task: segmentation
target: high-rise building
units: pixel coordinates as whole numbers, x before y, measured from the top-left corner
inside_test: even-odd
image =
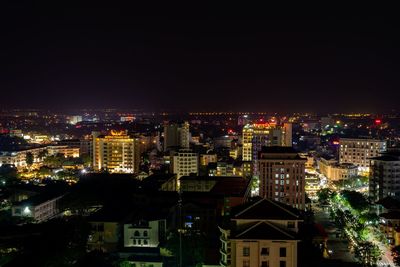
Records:
[[[305,209],[305,167],[306,159],[302,157],[291,147],[285,147],[273,146],[271,147],[263,147],[258,159],[259,177],[259,192],[260,196],[275,200],[292,206],[299,209]]]
[[[282,126],[278,125],[274,122],[265,123],[248,124],[243,128],[242,145],[242,158],[244,162],[250,162],[253,164],[252,171],[254,175],[258,175],[257,164],[258,154],[263,146],[292,146],[292,130],[291,123],[286,123]]]
[[[283,126],[284,133],[283,131],[284,141],[283,146],[292,146],[292,123],[284,123]]]
[[[181,176],[187,176],[191,174],[198,174],[199,164],[199,157],[197,153],[192,152],[192,150],[188,149],[182,149],[175,153],[173,157],[173,173],[177,175],[177,179],[179,180]]]
[[[164,125],[164,151],[168,151],[172,148],[189,148],[190,134],[189,127],[189,123],[187,122],[182,123],[184,124],[179,124],[175,123],[167,124]]]
[[[290,123],[286,123],[282,126],[280,126],[275,123],[257,123],[255,124],[247,124],[243,129],[242,144],[243,142],[243,161],[249,161],[256,160],[259,152],[263,146],[292,146],[292,128]]]
[[[339,163],[351,163],[359,167],[360,171],[368,171],[370,164],[370,158],[379,156],[378,155],[386,150],[386,141],[379,140],[373,139],[359,139],[341,138],[339,142],[340,145],[339,150]]]
[[[134,138],[126,134],[126,131],[114,131],[113,129],[109,135],[95,135],[93,142],[93,168],[97,171],[105,170],[111,173],[135,173],[139,171],[139,156],[138,141]]]
[[[395,197],[399,197],[400,195],[400,150],[398,149],[388,149],[388,152],[383,153],[379,156],[370,159],[370,167],[369,190],[369,195],[373,200],[378,201],[388,196]]]

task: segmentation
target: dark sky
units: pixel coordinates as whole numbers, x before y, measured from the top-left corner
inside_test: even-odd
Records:
[[[186,111],[194,110],[279,111],[386,111],[398,107],[400,93],[399,68],[399,29],[394,20],[389,20],[386,16],[358,15],[334,16],[326,14],[306,15],[300,12],[288,14],[273,10],[245,14],[224,12],[187,11],[183,17],[179,12],[147,12],[133,8],[63,8],[59,7],[45,8],[21,5],[16,7],[4,6],[0,9],[1,36],[0,43],[0,107],[70,108],[91,107],[143,108],[148,110],[175,109]]]

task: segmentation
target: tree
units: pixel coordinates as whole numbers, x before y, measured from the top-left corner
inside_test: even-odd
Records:
[[[39,152],[38,157],[38,159],[39,157],[42,161],[46,156],[47,158],[48,152],[47,150],[43,150]]]
[[[369,207],[369,203],[367,199],[362,193],[354,191],[343,190],[341,193],[341,194],[343,197],[353,209],[360,213],[367,210]]]
[[[34,161],[34,157],[32,153],[31,152],[27,152],[26,155],[26,163],[28,167],[31,167]]]
[[[400,246],[396,246],[392,248],[393,261],[396,265],[396,266],[400,266]]]
[[[65,160],[65,158],[62,154],[59,154],[55,155],[49,156],[44,159],[44,165],[49,167],[56,168],[60,168]]]
[[[382,252],[377,245],[376,245],[371,242],[363,242],[356,245],[355,250],[355,255],[359,261],[363,266],[376,266],[377,262],[381,259]]]
[[[204,262],[204,253],[205,253],[204,249],[206,246],[206,241],[204,235],[193,233],[188,234],[182,234],[182,258],[183,266],[195,266],[200,263]],[[177,263],[179,256],[180,251],[179,240],[179,233],[173,233],[170,237],[167,242],[167,249],[171,251],[177,258]]]
[[[81,154],[81,159],[85,167],[86,166],[90,166],[92,162],[91,158],[89,154],[83,154],[82,156]]]
[[[0,168],[0,180],[1,184],[0,185],[6,184],[8,185],[17,183],[18,181],[17,177],[18,175],[17,169],[12,165],[7,164],[3,164]]]
[[[324,188],[320,190],[317,193],[318,198],[319,202],[321,205],[325,205],[329,204],[329,200],[330,202],[334,197],[336,194],[335,192],[328,188]]]
[[[52,174],[52,170],[49,168],[45,166],[41,166],[38,172],[38,173],[40,176],[45,177],[50,176]]]

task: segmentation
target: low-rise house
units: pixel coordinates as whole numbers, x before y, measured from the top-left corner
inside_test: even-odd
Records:
[[[12,216],[21,217],[32,218],[34,222],[40,223],[55,217],[60,214],[60,211],[58,205],[59,200],[62,198],[62,195],[56,195],[48,193],[42,193],[17,203],[12,206]]]

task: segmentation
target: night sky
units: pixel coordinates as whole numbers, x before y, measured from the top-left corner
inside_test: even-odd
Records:
[[[80,108],[87,107],[142,108],[148,110],[178,110],[183,111],[216,110],[251,111],[322,111],[373,111],[382,112],[397,108],[400,95],[399,66],[399,29],[394,20],[389,20],[386,16],[350,15],[345,16],[289,14],[275,11],[242,14],[216,11],[187,11],[183,17],[180,12],[153,12],[132,8],[46,8],[20,5],[0,7],[1,38],[0,45],[0,107],[41,108]]]

